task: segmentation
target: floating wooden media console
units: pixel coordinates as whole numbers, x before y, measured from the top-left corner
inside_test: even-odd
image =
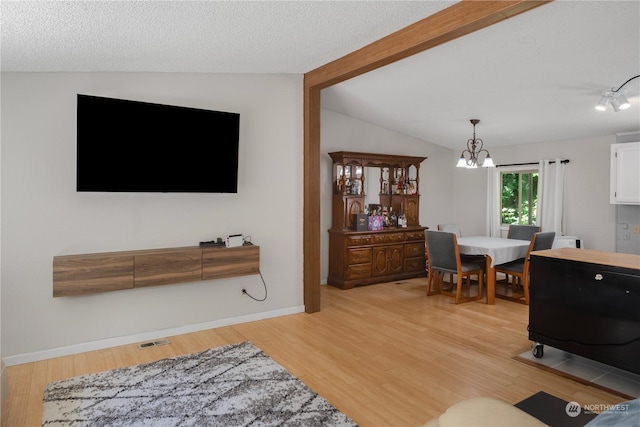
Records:
[[[118,252],[56,256],[53,260],[53,297],[79,295],[169,284],[173,284],[259,274],[259,247],[246,242],[243,246],[230,248],[222,247],[189,247]]]

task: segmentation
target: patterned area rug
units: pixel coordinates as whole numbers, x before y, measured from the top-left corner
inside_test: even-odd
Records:
[[[44,392],[43,411],[43,426],[152,426],[156,427],[179,426],[357,426],[354,422],[301,382],[250,342],[245,342],[141,365],[72,378],[48,384]]]

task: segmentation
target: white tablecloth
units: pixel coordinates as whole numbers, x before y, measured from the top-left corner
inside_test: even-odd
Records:
[[[530,241],[526,240],[500,238],[496,237],[475,236],[470,237],[460,237],[457,239],[460,253],[471,255],[489,255],[491,258],[491,267],[525,257],[527,253]]]

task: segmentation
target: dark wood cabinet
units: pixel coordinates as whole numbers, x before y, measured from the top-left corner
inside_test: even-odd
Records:
[[[332,226],[329,232],[329,274],[326,283],[345,289],[357,286],[422,276],[426,276],[425,265],[424,227],[419,224],[420,195],[419,190],[419,169],[424,157],[351,152],[329,152],[333,162],[333,185]],[[384,206],[406,218],[406,227],[388,227],[382,230],[356,230],[357,215],[365,212],[365,207],[369,204]],[[376,172],[374,183],[367,183],[367,177],[371,167]],[[366,194],[366,188],[376,188],[376,194]]]
[[[373,257],[372,276],[378,276],[392,274],[401,273],[404,267],[403,262],[403,246],[394,245],[392,246],[387,246],[375,247],[373,250]]]
[[[530,296],[529,339],[544,344],[635,373],[640,375],[640,256],[570,248],[532,252],[530,268]],[[543,352],[538,350],[538,355],[543,357]]]
[[[341,224],[343,228],[356,229],[355,219],[357,214],[364,212],[365,208],[365,196],[333,195],[333,224]]]
[[[403,199],[403,204],[399,212],[404,212],[407,220],[407,224],[417,226],[419,225],[419,196],[411,195],[406,195]]]
[[[357,286],[416,277],[426,276],[425,267],[424,227],[413,227],[402,229],[389,229],[377,231],[364,231],[330,230],[329,246],[329,275],[327,279],[328,284],[345,289],[349,289]]]

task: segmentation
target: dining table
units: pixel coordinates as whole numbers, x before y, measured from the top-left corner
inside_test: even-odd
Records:
[[[458,237],[457,239],[459,250],[461,254],[472,255],[484,255],[486,264],[486,280],[487,296],[486,303],[490,305],[495,304],[496,286],[496,275],[495,266],[526,257],[530,243],[530,240],[510,239],[497,237],[481,236]]]

